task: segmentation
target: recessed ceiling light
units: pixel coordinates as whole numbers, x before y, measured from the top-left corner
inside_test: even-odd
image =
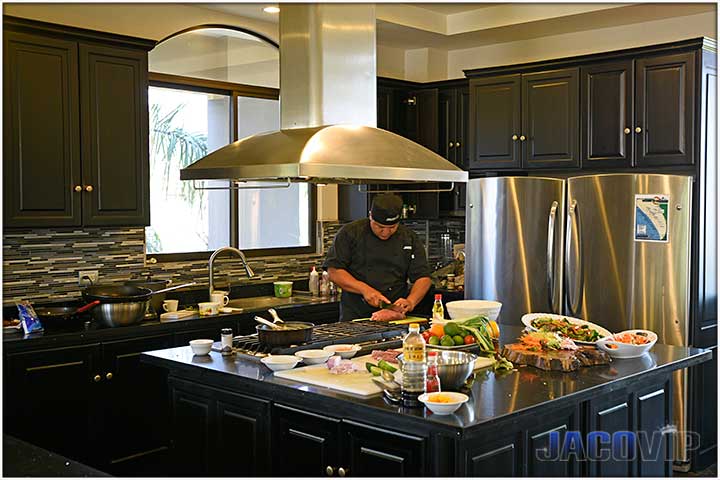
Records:
[[[263,7],[263,11],[267,13],[270,13],[275,14],[280,12],[280,8],[275,6],[269,6],[264,8]]]

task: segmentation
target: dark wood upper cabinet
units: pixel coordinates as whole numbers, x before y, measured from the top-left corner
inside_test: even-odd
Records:
[[[30,227],[43,225],[76,226],[81,222],[80,193],[73,189],[81,184],[77,72],[78,64],[77,44],[70,41],[30,34],[6,31],[4,37],[4,210],[6,226]]]
[[[415,141],[432,151],[438,153],[440,153],[438,129],[438,115],[439,93],[437,88],[420,90],[412,93],[415,99],[416,119],[417,125]]]
[[[522,134],[520,138],[523,151],[522,166],[526,168],[541,167],[563,168],[579,166],[579,126],[578,109],[579,105],[578,68],[528,74],[522,74]]]
[[[156,42],[8,17],[4,17],[4,101],[4,227],[104,226],[109,225],[145,226],[149,224],[149,170],[148,85],[147,52]]]
[[[634,135],[633,111],[633,60],[626,60],[581,67],[581,163],[584,168],[605,167],[631,167],[633,158],[632,152]]]
[[[83,220],[85,225],[149,225],[149,208],[148,109],[147,52],[96,45],[81,44],[79,48],[81,99],[83,176],[87,185],[83,197]]]
[[[510,169],[520,167],[520,153],[521,117],[521,75],[508,75],[487,78],[471,79],[469,86],[469,120],[471,127],[469,132],[470,148],[470,156],[468,165],[469,169],[483,169],[487,168]]]
[[[694,164],[695,77],[695,52],[636,59],[636,121],[633,134],[636,138],[636,164],[641,166],[684,165]]]

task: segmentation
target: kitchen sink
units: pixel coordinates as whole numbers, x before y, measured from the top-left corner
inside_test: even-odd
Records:
[[[279,298],[272,296],[265,296],[241,298],[229,300],[227,307],[238,308],[245,310],[262,310],[286,305],[305,304],[313,303],[321,299],[318,297],[313,297],[310,295],[296,294],[287,298]]]

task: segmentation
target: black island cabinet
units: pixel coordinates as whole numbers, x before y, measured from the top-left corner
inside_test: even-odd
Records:
[[[701,349],[656,345],[650,354],[638,359],[616,360],[610,365],[584,368],[570,373],[544,371],[526,366],[501,376],[490,369],[478,371],[468,402],[452,415],[436,415],[423,408],[412,409],[392,404],[380,394],[363,397],[274,377],[271,371],[256,360],[223,356],[213,351],[208,357],[197,357],[186,347],[143,353],[143,361],[168,371],[171,402],[171,462],[182,475],[396,477],[403,476],[531,476],[535,477],[616,476],[670,476],[672,471],[672,372],[711,360],[711,352]],[[511,341],[520,328],[505,327],[501,341]]]

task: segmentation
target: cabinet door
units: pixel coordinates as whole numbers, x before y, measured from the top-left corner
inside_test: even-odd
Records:
[[[340,421],[335,419],[276,404],[273,408],[272,414],[273,424],[273,449],[283,452],[283,460],[273,463],[272,470],[273,476],[325,476],[328,467],[336,471],[339,465],[340,455]]]
[[[77,43],[57,39],[6,31],[4,35],[4,161],[4,226],[14,227],[78,226],[81,222],[81,193],[74,190],[81,182],[79,134],[77,61]]]
[[[574,410],[570,413],[549,414],[538,422],[537,426],[527,432],[527,476],[540,477],[574,477],[578,475],[578,463],[576,458],[547,458],[551,453],[551,440],[556,434],[561,448],[564,442],[567,431],[578,431],[578,414]]]
[[[106,385],[104,401],[103,449],[104,461],[108,463],[110,473],[121,475],[146,475],[154,472],[145,470],[151,468],[152,461],[143,457],[161,456],[166,453],[169,443],[169,420],[170,404],[168,396],[167,375],[164,369],[140,362],[140,354],[144,351],[158,350],[172,347],[172,334],[146,338],[103,343],[103,360],[104,368],[101,374]],[[142,408],[131,408],[140,401],[141,396]]]
[[[591,400],[588,407],[588,423],[587,428],[588,432],[605,432],[612,437],[614,433],[624,431],[634,431],[631,407],[631,402],[626,393],[623,391],[610,394]],[[602,460],[588,462],[588,475],[597,477],[616,476],[633,476],[633,464],[630,458],[624,455],[622,451],[618,451],[619,455],[611,455],[611,445],[604,443],[597,445],[604,451],[588,452],[590,458],[598,458],[599,454]]]
[[[212,451],[211,441],[212,437],[214,409],[214,400],[198,385],[189,385],[172,377],[168,380],[170,387],[171,404],[172,472],[173,476],[208,476],[210,472],[210,466]]]
[[[454,163],[464,169],[467,169],[469,164],[469,155],[470,151],[469,144],[469,105],[470,99],[469,90],[467,86],[457,89],[456,112],[456,116],[455,159]]]
[[[671,423],[671,397],[665,384],[661,384],[638,391],[636,403],[636,413],[637,423],[636,430],[638,434],[638,476],[667,477],[672,475],[672,454],[669,434],[663,434],[662,430]]]
[[[521,108],[521,75],[510,75],[470,80],[469,90],[469,135],[470,157],[468,168],[473,169],[484,169],[488,168],[507,169],[520,168],[520,162]]]
[[[633,101],[633,60],[611,62],[588,66],[581,69],[581,122],[582,168],[611,167],[632,167],[632,149],[634,136],[632,115]]]
[[[389,131],[393,131],[392,112],[393,90],[389,88],[378,86],[377,89],[377,127]]]
[[[362,477],[396,477],[409,476],[416,477],[425,475],[428,469],[426,463],[426,442],[424,438],[390,431],[349,421],[343,421],[343,431],[344,441],[342,466],[351,476]]]
[[[99,344],[85,346],[43,350],[7,355],[5,362],[4,399],[4,416],[6,431],[35,445],[85,463],[94,460],[96,452],[92,433],[98,421],[100,390],[104,387],[99,374],[101,370]]]
[[[695,53],[691,53],[645,58],[636,61],[636,103],[635,112],[636,164],[641,166],[682,165],[694,164],[695,74]]]
[[[83,220],[85,225],[101,226],[106,225],[149,225],[148,97],[147,52],[80,43],[80,67],[83,176],[86,185],[92,187],[92,191],[85,191],[83,195]]]
[[[493,438],[482,437],[467,443],[464,449],[462,461],[465,469],[463,476],[476,477],[512,477],[523,476],[522,437],[522,432],[517,431],[509,433],[498,431]]]
[[[540,167],[563,168],[579,166],[579,108],[578,68],[522,75],[522,108],[523,122],[522,134],[526,139],[522,141],[523,155],[523,167],[528,168]]]
[[[417,121],[417,137],[413,140],[436,153],[440,152],[438,129],[438,89],[427,89],[414,92],[416,101]]]
[[[439,154],[451,162],[456,163],[456,152],[455,145],[457,134],[456,93],[456,89],[446,89],[440,91],[438,97],[438,121],[439,143]]]
[[[706,468],[717,461],[717,447],[718,441],[717,418],[718,392],[718,349],[715,345],[712,349],[713,356],[712,360],[691,368],[690,399],[692,399],[692,414],[691,421],[695,431],[699,434],[699,447],[692,452],[693,457],[692,464],[693,470],[698,471]]]

